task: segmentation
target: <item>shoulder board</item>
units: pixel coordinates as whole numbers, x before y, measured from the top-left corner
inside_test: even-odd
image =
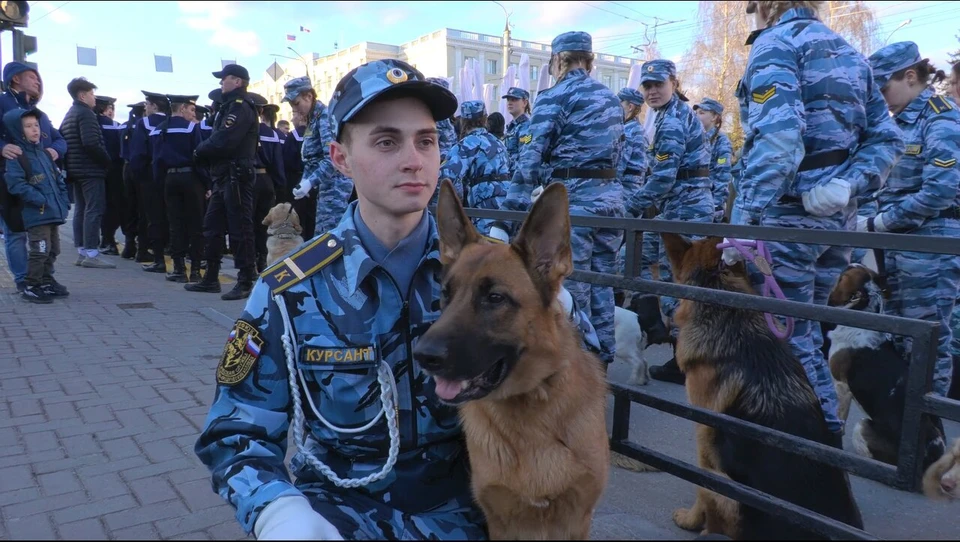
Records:
[[[939,95],[933,95],[928,101],[928,103],[936,114],[951,110],[953,107],[946,99]]]
[[[271,288],[272,294],[278,294],[306,279],[341,256],[344,250],[338,239],[327,233],[310,242],[293,254],[275,263],[264,271],[259,277]]]

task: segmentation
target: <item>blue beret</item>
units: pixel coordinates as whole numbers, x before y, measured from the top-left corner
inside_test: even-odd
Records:
[[[309,77],[305,76],[301,76],[287,81],[284,85],[284,97],[282,98],[282,102],[294,101],[301,93],[309,91],[313,88]]]
[[[724,110],[724,106],[719,102],[713,99],[707,98],[702,98],[701,103],[693,106],[693,110],[701,109],[719,114],[722,114]]]
[[[657,59],[643,63],[641,70],[641,83],[649,81],[661,82],[665,82],[672,76],[676,76],[676,67],[673,61],[662,59]]]
[[[482,101],[476,100],[471,101],[467,101],[461,104],[460,111],[461,117],[465,119],[475,119],[479,118],[486,113],[485,105]]]
[[[571,31],[559,35],[552,41],[551,48],[553,55],[565,51],[575,51],[592,52],[592,37],[588,33],[580,31]]]
[[[875,82],[881,87],[885,85],[894,73],[919,63],[922,59],[917,45],[913,42],[899,42],[885,46],[870,56],[868,60],[872,69]]]
[[[377,98],[401,89],[421,99],[430,110],[437,122],[453,116],[457,108],[457,98],[452,92],[440,85],[427,81],[421,72],[406,62],[394,59],[385,59],[366,63],[353,69],[340,80],[335,89],[328,108],[335,138],[339,138],[344,123],[348,122],[368,104]]]
[[[500,98],[511,98],[524,99],[529,100],[529,92],[523,89],[516,87],[510,87],[506,93]]]
[[[624,88],[619,91],[617,96],[621,101],[625,101],[637,105],[644,105],[644,99],[642,95],[638,90],[631,88]]]

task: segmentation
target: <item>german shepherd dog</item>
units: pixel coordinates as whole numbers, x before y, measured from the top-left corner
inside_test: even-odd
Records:
[[[440,317],[419,340],[412,354],[425,372],[434,378],[437,396],[447,404],[458,406],[469,454],[473,495],[487,519],[490,539],[588,539],[593,515],[608,480],[610,454],[605,419],[607,386],[600,360],[581,348],[581,339],[556,299],[563,281],[573,271],[567,192],[561,183],[551,184],[536,201],[512,244],[503,244],[480,236],[465,213],[450,181],[442,181],[437,211],[443,269]]]
[[[787,343],[775,337],[760,312],[713,305],[682,299],[674,316],[680,331],[675,354],[680,368],[685,374],[688,399],[694,405],[827,445],[832,441],[820,405],[801,365],[792,354]],[[704,425],[696,426],[698,459],[700,467],[858,528],[864,524],[852,494],[847,474],[839,469]],[[700,487],[694,507],[674,512],[675,524],[690,531],[705,527],[705,533],[720,533],[735,539],[816,539],[819,535]],[[664,233],[662,237],[677,283],[727,291],[755,294],[742,261],[731,268],[721,264],[720,237],[690,242],[678,235]]]
[[[857,423],[852,436],[854,449],[858,454],[894,465],[898,463],[906,396],[906,385],[909,362],[902,357],[889,333],[840,325],[830,331],[829,366],[837,388],[839,403],[838,414],[843,421],[847,420],[852,399],[856,401],[868,416]],[[828,299],[828,305],[877,314],[883,314],[885,299],[880,278],[877,273],[863,265],[855,263],[848,266],[841,274]],[[946,452],[946,440],[943,425],[939,417],[924,415],[921,420],[924,448],[923,468],[927,469]]]

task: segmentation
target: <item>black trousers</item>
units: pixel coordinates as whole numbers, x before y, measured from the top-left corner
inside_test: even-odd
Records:
[[[318,191],[312,189],[305,198],[292,200],[293,207],[299,218],[302,228],[301,236],[305,242],[313,238],[316,221]],[[292,186],[298,186],[301,179],[300,175],[292,177],[288,171],[287,177]]]
[[[204,219],[205,257],[209,269],[213,265],[219,266],[221,262],[225,233],[229,232],[235,267],[239,270],[238,279],[242,281],[252,281],[256,280],[253,216],[254,175],[252,168],[245,168],[246,173],[233,179],[226,175],[214,175],[212,192]]]
[[[167,238],[169,234],[165,207],[163,179],[154,180],[151,175],[151,179],[139,179],[139,186],[141,210],[141,218],[145,216],[147,224],[146,240],[149,247],[154,251],[155,261],[163,261],[163,254]]]
[[[167,173],[164,185],[166,206],[172,257],[176,259],[185,259],[188,255],[191,261],[197,265],[201,261],[204,249],[203,230],[204,205],[206,188],[199,176],[192,172],[180,172],[178,173]]]
[[[147,221],[141,210],[141,197],[140,182],[133,175],[128,163],[123,165],[123,174],[125,202],[124,206],[126,212],[122,214],[122,219],[121,229],[128,244],[135,240],[140,243],[146,243],[147,235]],[[143,251],[147,248],[144,244]]]
[[[106,204],[105,211],[101,221],[101,244],[110,246],[116,242],[115,237],[116,230],[124,224],[123,217],[125,206],[123,166],[115,162],[108,170],[105,178]],[[128,232],[124,230],[124,235],[129,236]]]
[[[275,205],[276,199],[276,189],[273,179],[269,173],[257,173],[254,185],[253,206],[253,220],[256,255],[258,262],[265,262],[267,255],[267,248],[266,244],[267,236],[267,227],[261,223],[271,208]]]

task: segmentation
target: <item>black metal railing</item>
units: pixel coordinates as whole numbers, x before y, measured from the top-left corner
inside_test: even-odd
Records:
[[[920,485],[924,443],[920,425],[923,415],[934,415],[960,422],[960,403],[931,394],[940,327],[938,323],[775,299],[749,294],[720,291],[705,288],[639,279],[642,232],[656,233],[667,232],[698,236],[710,236],[902,251],[960,255],[960,244],[954,239],[886,233],[870,233],[621,218],[574,216],[570,219],[574,226],[614,229],[625,231],[626,257],[624,276],[575,270],[570,279],[622,289],[838,324],[908,336],[913,340],[907,381],[905,408],[897,467],[726,415],[657,397],[639,389],[612,382],[610,386],[614,399],[611,449],[626,456],[829,537],[863,539],[877,539],[873,535],[630,441],[629,419],[632,404],[637,403],[766,444],[902,490],[917,491]],[[527,213],[466,208],[467,216],[521,222]]]

